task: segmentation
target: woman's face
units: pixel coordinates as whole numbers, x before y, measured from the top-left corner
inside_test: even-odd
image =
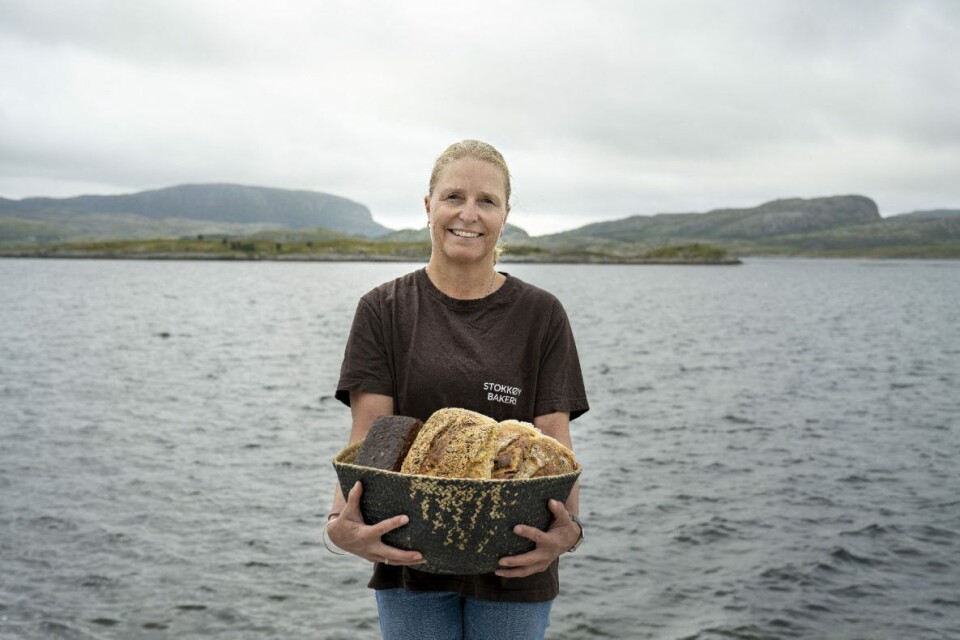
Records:
[[[469,157],[463,157],[448,164],[442,171],[432,194],[425,198],[425,207],[430,224],[434,257],[458,263],[482,261],[491,258],[509,211],[509,206],[506,201],[506,177],[495,164]]]

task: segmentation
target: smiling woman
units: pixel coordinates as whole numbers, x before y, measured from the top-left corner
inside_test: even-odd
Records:
[[[350,443],[362,441],[376,418],[387,413],[426,420],[438,409],[460,407],[498,420],[526,421],[572,450],[569,423],[588,409],[576,347],[564,309],[554,295],[496,270],[496,245],[509,213],[510,179],[505,159],[489,144],[468,140],[450,146],[436,161],[424,205],[431,231],[432,251],[427,267],[375,288],[361,298],[346,347],[336,397],[350,406],[353,420]],[[430,560],[417,551],[406,551],[385,544],[380,537],[419,516],[401,513],[371,526],[364,522],[359,506],[364,487],[359,483],[336,491],[326,531],[333,544],[376,564],[369,586],[376,590],[381,627],[385,639],[543,638],[553,601],[559,593],[558,557],[577,547],[583,536],[578,520],[579,490],[575,484],[565,504],[549,501],[553,519],[546,531],[518,524],[512,532],[535,543],[533,551],[501,558],[496,572],[476,575],[438,575],[416,569],[420,563]]]
[[[492,146],[476,141],[466,141],[449,146],[437,161],[430,182],[430,190],[423,200],[431,232],[432,252],[427,271],[435,285],[446,294],[463,299],[476,299],[491,294],[505,279],[494,271],[497,255],[497,246],[509,213],[510,177],[504,158]]]

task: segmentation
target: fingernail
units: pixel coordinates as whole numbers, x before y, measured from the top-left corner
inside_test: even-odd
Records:
[[[402,515],[401,518],[401,523],[405,525],[406,524],[409,522],[409,517],[405,515]]]
[[[520,525],[518,525],[513,528],[514,533],[519,534],[522,532],[522,529]]]
[[[354,490],[355,489],[360,485],[360,481],[358,479],[353,486]]]

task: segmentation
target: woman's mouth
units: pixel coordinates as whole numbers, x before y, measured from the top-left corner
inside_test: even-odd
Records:
[[[455,229],[448,230],[454,235],[461,238],[477,238],[483,235],[483,234],[476,232],[472,232],[463,230]]]

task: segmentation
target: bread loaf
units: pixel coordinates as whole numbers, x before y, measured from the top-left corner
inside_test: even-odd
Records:
[[[506,479],[518,477],[529,477],[529,474],[524,474],[525,462],[532,442],[539,436],[539,432],[529,424],[513,420],[500,422],[497,431],[497,451],[494,461],[493,478]]]
[[[532,471],[531,478],[560,475],[575,471],[577,465],[572,451],[567,448],[556,440],[546,435],[542,436],[531,445],[524,467]]]
[[[531,424],[514,420],[499,422],[497,433],[497,451],[494,458],[493,478],[508,479],[518,479],[565,474],[573,471],[577,468],[573,452],[553,438],[543,434]]]
[[[543,434],[531,424],[515,420],[508,420],[498,423],[484,415],[464,409],[450,408],[436,411],[421,427],[400,469],[402,473],[453,478],[521,479],[564,474],[575,471],[577,467],[573,452],[556,440]]]
[[[401,468],[401,473],[453,478],[490,478],[493,470],[498,423],[491,418],[475,412],[458,408],[446,408],[437,411],[424,423]]]
[[[415,418],[404,416],[383,415],[376,419],[367,434],[354,461],[354,464],[394,471],[399,471],[422,425],[421,421]]]

